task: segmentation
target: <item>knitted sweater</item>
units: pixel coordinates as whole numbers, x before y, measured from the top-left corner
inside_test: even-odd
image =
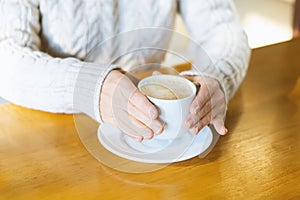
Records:
[[[161,62],[164,55],[155,55],[149,51],[139,56],[128,54],[125,59],[111,62],[114,53],[137,41],[141,44],[153,41],[159,45],[169,45],[165,42],[163,33],[157,32],[155,36],[151,35],[137,35],[132,41],[118,40],[111,46],[104,45],[105,48],[98,49],[97,56],[90,56],[89,53],[102,42],[119,33],[146,27],[156,27],[172,29],[176,12],[180,12],[188,29],[191,38],[202,47],[215,63],[210,68],[198,69],[202,73],[215,78],[219,80],[228,99],[230,99],[243,79],[246,73],[250,52],[247,42],[247,38],[240,25],[235,11],[229,0],[77,0],[1,0],[0,8],[0,95],[12,102],[26,107],[56,113],[68,113],[83,112],[100,122],[99,101],[102,82],[109,71],[116,67],[124,67],[138,63]]]

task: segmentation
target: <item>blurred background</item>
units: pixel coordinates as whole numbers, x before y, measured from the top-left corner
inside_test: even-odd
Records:
[[[248,35],[251,48],[255,48],[268,45],[285,41],[292,39],[293,33],[292,24],[293,26],[294,4],[295,0],[253,0],[249,1],[245,0],[234,0],[243,26]]]
[[[240,19],[242,25],[246,32],[248,36],[249,42],[251,48],[256,48],[273,44],[285,41],[292,39],[293,33],[293,24],[294,6],[295,0],[233,0],[236,6]],[[176,24],[176,30],[184,34],[188,34],[187,33],[181,18],[178,14]]]
[[[294,6],[295,0],[233,0],[236,6],[240,19],[241,23],[245,30],[248,35],[250,47],[253,49],[277,43],[287,41],[292,39],[293,33],[293,24]],[[176,30],[181,33],[188,35],[184,25],[180,16],[178,14],[176,22]],[[178,48],[183,49],[188,45],[178,43]],[[0,104],[7,102],[0,97]]]

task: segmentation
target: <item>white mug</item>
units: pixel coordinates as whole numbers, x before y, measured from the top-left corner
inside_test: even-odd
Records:
[[[165,124],[164,130],[162,134],[153,136],[155,137],[152,140],[173,140],[182,136],[182,134],[187,134],[187,130],[184,125],[184,122],[189,113],[191,103],[195,97],[197,89],[195,85],[190,81],[182,77],[171,75],[154,75],[156,76],[151,76],[141,80],[138,85],[138,88],[141,90],[142,87],[148,84],[159,84],[168,89],[174,92],[174,94],[185,93],[181,90],[187,89],[189,90],[189,94],[182,97],[178,96],[178,98],[169,100],[170,99],[162,99],[158,97],[148,96],[147,97],[158,109],[160,114],[159,117]],[[150,144],[151,141],[150,139],[148,143]]]

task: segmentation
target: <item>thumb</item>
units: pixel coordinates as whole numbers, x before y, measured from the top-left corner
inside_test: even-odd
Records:
[[[220,118],[216,118],[213,122],[212,124],[213,124],[217,132],[221,135],[225,135],[228,131],[224,124],[224,120]]]

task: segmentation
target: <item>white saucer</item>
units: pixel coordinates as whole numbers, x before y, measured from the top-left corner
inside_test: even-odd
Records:
[[[213,139],[213,135],[211,129],[206,126],[194,137],[189,133],[184,134],[184,136],[179,139],[176,139],[166,146],[155,151],[148,151],[149,147],[147,145],[151,140],[145,142],[145,144],[136,142],[120,131],[119,129],[112,125],[108,124],[102,124],[98,130],[98,138],[100,142],[106,149],[115,154],[121,157],[131,160],[139,162],[148,163],[170,163],[177,162],[189,159],[194,157],[200,154],[206,150],[211,144]]]

